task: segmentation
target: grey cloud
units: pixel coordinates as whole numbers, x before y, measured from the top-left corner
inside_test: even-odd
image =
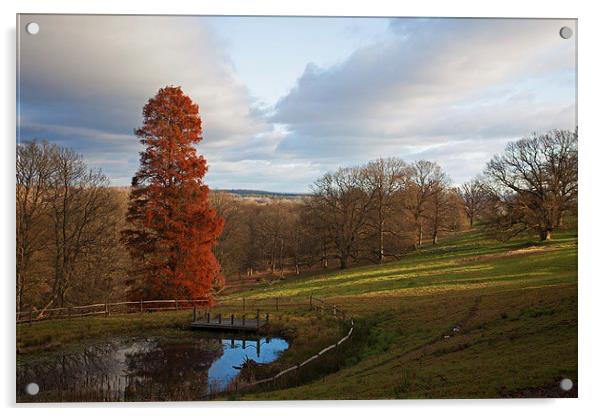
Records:
[[[219,188],[248,188],[282,191],[308,191],[308,185],[326,171],[391,154],[409,160],[425,158],[439,161],[457,183],[479,172],[494,152],[501,151],[506,141],[538,129],[575,128],[575,38],[567,42],[557,35],[561,25],[575,26],[573,21],[480,19],[391,19],[389,36],[369,46],[363,46],[342,63],[324,69],[309,63],[294,89],[271,108],[259,107],[238,79],[223,45],[207,29],[203,17],[61,16],[34,16],[42,29],[37,36],[21,35],[19,93],[21,139],[44,138],[77,149],[94,167],[102,167],[117,184],[127,184],[137,165],[140,147],[131,130],[140,124],[142,107],[160,86],[180,85],[200,106],[205,138],[199,148],[209,161],[208,183]]]
[[[167,85],[180,85],[200,106],[205,139],[199,147],[212,158],[219,158],[222,152],[244,146],[249,137],[270,132],[272,128],[262,117],[255,113],[246,87],[240,83],[220,45],[206,29],[201,18],[194,17],[78,16],[47,15],[23,18],[24,22],[33,19],[42,27],[38,35],[21,34],[19,88],[20,116],[20,139],[45,138],[73,147],[80,152],[92,163],[117,158],[127,165],[99,164],[112,178],[119,177],[120,183],[136,170],[139,146],[132,130],[140,125],[143,104],[161,87]]]

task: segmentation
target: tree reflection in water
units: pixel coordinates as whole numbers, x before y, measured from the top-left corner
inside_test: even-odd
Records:
[[[286,341],[279,339],[265,340],[253,340],[200,338],[181,340],[153,338],[131,340],[116,340],[102,344],[91,345],[77,353],[65,353],[26,364],[17,367],[17,401],[147,401],[178,400],[200,400],[209,392],[215,392],[225,387],[240,372],[236,368],[248,357],[261,362],[270,362],[276,359],[280,353],[288,347]],[[36,396],[25,395],[25,385],[35,381],[40,387],[40,393]]]

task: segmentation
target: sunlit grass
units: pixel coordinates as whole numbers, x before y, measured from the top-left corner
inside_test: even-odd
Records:
[[[556,233],[552,241],[538,243],[527,236],[504,244],[487,238],[477,231],[466,232],[435,247],[427,247],[394,262],[313,276],[233,295],[232,299],[280,296],[306,297],[311,294],[328,300],[350,311],[358,319],[372,322],[371,336],[377,339],[378,348],[366,350],[349,361],[344,369],[312,383],[291,389],[251,395],[246,399],[373,398],[500,397],[562,396],[556,384],[563,376],[577,380],[577,234],[573,223],[569,228]],[[457,333],[450,332],[455,325],[462,327]]]
[[[354,351],[348,353],[341,370],[327,374],[318,369],[303,385],[244,395],[244,399],[330,399],[488,397],[558,395],[557,382],[565,376],[577,381],[577,237],[575,222],[567,222],[567,228],[554,234],[553,240],[541,243],[528,236],[504,243],[486,237],[478,230],[459,233],[435,246],[425,246],[399,260],[380,265],[369,265],[304,277],[300,276],[271,285],[255,286],[250,290],[223,297],[219,302],[241,306],[243,297],[249,301],[281,297],[306,302],[310,295],[327,300],[352,314],[363,332],[354,339]],[[17,333],[17,348],[26,355],[89,339],[144,330],[175,330],[190,320],[190,312],[157,314],[137,314],[126,317],[101,317],[69,321],[53,321],[21,326]],[[274,321],[274,329],[293,341],[290,348],[275,365],[277,369],[302,360],[339,336],[342,330],[332,321],[302,307],[289,310]]]

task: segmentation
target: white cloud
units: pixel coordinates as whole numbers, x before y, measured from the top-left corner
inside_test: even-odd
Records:
[[[116,183],[126,184],[137,167],[139,146],[132,130],[140,125],[142,106],[163,85],[179,85],[199,104],[205,139],[198,148],[209,160],[210,170],[207,180],[211,186],[305,192],[316,177],[339,166],[363,163],[375,157],[392,155],[411,160],[423,158],[439,161],[457,183],[480,171],[493,152],[501,151],[505,142],[535,130],[575,127],[575,38],[563,41],[557,33],[561,25],[574,26],[574,21],[497,19],[392,19],[388,34],[368,43],[360,39],[357,44],[362,46],[343,61],[325,69],[309,63],[294,88],[272,108],[260,108],[238,78],[225,45],[209,31],[205,18],[187,17],[47,16],[34,16],[41,28],[38,36],[21,35],[20,66],[21,139],[46,138],[77,150],[95,167],[102,167]]]
[[[562,25],[573,25],[573,21],[482,19],[394,19],[391,24],[392,38],[359,50],[340,65],[324,69],[309,65],[293,90],[279,101],[272,119],[287,126],[293,132],[281,142],[278,151],[316,160],[331,160],[334,156],[355,161],[360,154],[364,160],[383,155],[394,155],[410,159],[415,154],[429,155],[428,148],[434,145],[442,146],[457,142],[459,146],[444,146],[453,149],[460,158],[478,141],[514,139],[535,130],[575,127],[575,42],[561,39],[557,32]],[[483,159],[465,161],[462,165],[449,163],[446,167],[452,177],[478,173],[483,167]]]

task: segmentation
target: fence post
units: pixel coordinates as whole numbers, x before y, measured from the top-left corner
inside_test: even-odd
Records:
[[[266,319],[265,317],[266,321],[266,324],[269,323],[269,312],[266,313]]]
[[[276,297],[276,311],[280,310],[279,309],[279,297]]]
[[[197,319],[197,307],[198,306],[194,305],[193,310],[193,321],[194,323]]]
[[[243,314],[242,317],[242,326],[245,327],[246,315],[247,314]]]
[[[222,314],[220,314],[222,313],[218,314],[218,323],[221,324],[222,322]]]
[[[105,302],[105,316],[108,316],[109,315],[109,311],[108,304],[109,303]]]
[[[259,310],[257,310],[256,315],[256,328],[259,328],[259,319],[260,315]]]
[[[141,298],[139,306],[140,308],[140,313],[144,312],[143,311],[143,301]]]
[[[312,295],[310,294],[309,298],[310,310],[314,309],[313,308]]]
[[[33,309],[30,309],[29,316],[29,324],[31,324],[33,319]]]
[[[231,314],[231,326],[234,326],[234,314]]]
[[[207,323],[210,323],[211,319],[211,313],[209,312],[207,312]]]
[[[243,298],[243,314],[245,311],[246,303],[246,299],[244,296]]]
[[[177,298],[175,301],[175,306],[177,312],[179,310],[179,306]]]

